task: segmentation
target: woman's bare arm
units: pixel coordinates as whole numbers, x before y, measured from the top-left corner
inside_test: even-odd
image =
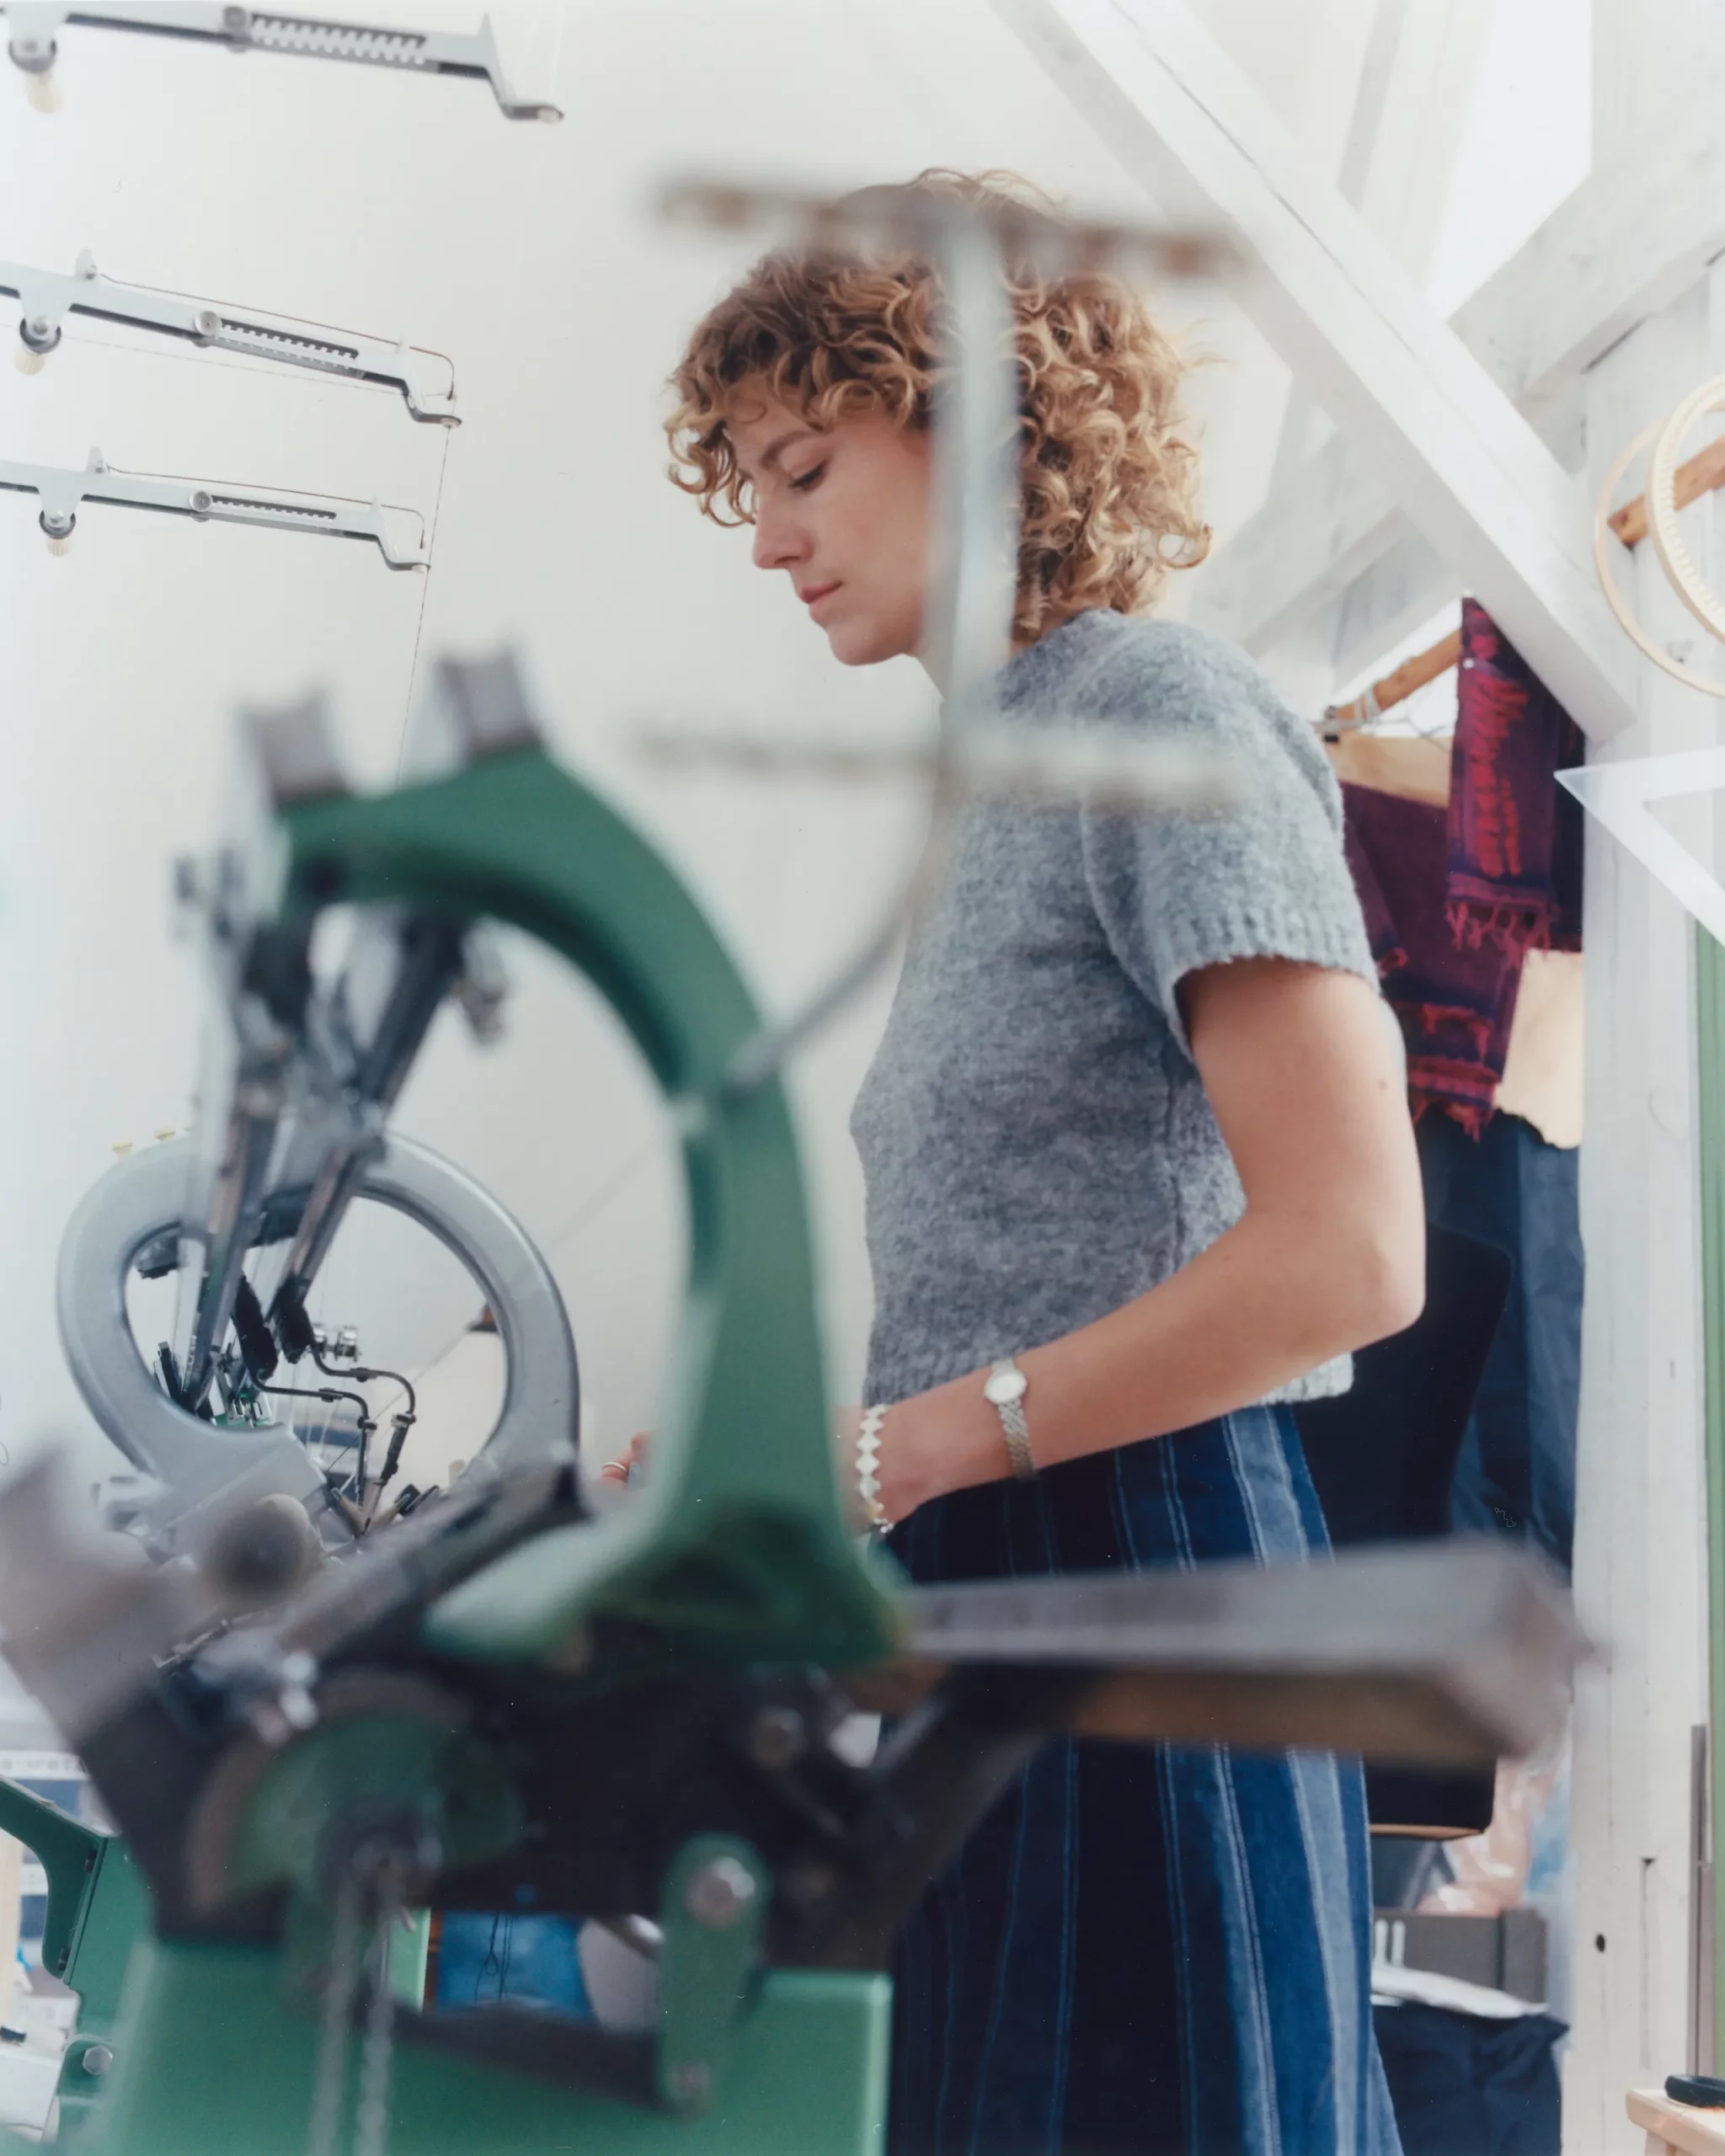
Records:
[[[1189,1427],[1252,1403],[1327,1359],[1405,1328],[1423,1300],[1423,1198],[1399,1057],[1375,992],[1358,977],[1278,959],[1253,959],[1202,969],[1182,982],[1181,996],[1194,1059],[1246,1194],[1242,1219],[1171,1279],[1081,1330],[1017,1355],[1030,1384],[1026,1405],[1034,1456],[1041,1467]],[[980,1371],[894,1406],[883,1442],[882,1503],[895,1519],[938,1494],[1004,1477],[1009,1470],[999,1419],[982,1395]]]

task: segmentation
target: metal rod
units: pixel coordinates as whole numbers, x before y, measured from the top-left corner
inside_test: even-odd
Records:
[[[1327,734],[1334,734],[1367,725],[1459,664],[1462,638],[1458,627],[1424,651],[1407,659],[1372,685],[1360,696],[1342,705],[1326,707],[1322,726]]]
[[[996,236],[987,221],[958,204],[942,203],[937,226],[938,263],[948,305],[950,339],[934,402],[933,434],[936,538],[925,613],[924,640],[931,670],[945,689],[930,781],[929,830],[913,871],[865,943],[791,1017],[756,1034],[734,1058],[724,1080],[726,1094],[748,1093],[777,1073],[789,1056],[873,979],[939,883],[947,866],[953,812],[963,790],[959,760],[963,741],[996,718],[993,681],[1011,653],[1020,523],[1017,409],[1012,311]]]

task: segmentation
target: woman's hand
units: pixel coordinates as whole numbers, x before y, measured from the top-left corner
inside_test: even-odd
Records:
[[[919,1412],[923,1400],[935,1401],[937,1395],[895,1404],[889,1412],[881,1432],[880,1502],[889,1521],[895,1524],[930,1492],[919,1486],[917,1438],[924,1419]],[[857,1450],[863,1409],[849,1405],[835,1411],[832,1440],[836,1481],[847,1524],[859,1534],[873,1527],[861,1495]],[[651,1433],[636,1433],[623,1453],[601,1465],[599,1481],[616,1489],[631,1486],[632,1470],[645,1470],[651,1450]],[[959,1402],[964,1394],[973,1393],[980,1402],[981,1374],[943,1390],[953,1396],[950,1402],[942,1401],[947,1423],[967,1422]],[[980,1433],[985,1447],[993,1433],[992,1417],[984,1411]]]
[[[605,1462],[600,1471],[600,1481],[616,1486],[627,1486],[630,1481],[632,1469],[645,1466],[650,1444],[650,1433],[636,1433],[625,1452],[616,1459]]]

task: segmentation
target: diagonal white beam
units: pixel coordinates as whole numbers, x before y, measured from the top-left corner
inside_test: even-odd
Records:
[[[1170,214],[1221,223],[1259,268],[1241,285],[1240,302],[1369,460],[1425,537],[1449,559],[1590,737],[1606,739],[1631,722],[1634,657],[1597,590],[1590,561],[1589,507],[1583,492],[1340,195],[1309,169],[1274,115],[1180,0],[994,0],[1057,83]]]
[[[1374,0],[1373,17],[1337,185],[1407,271],[1423,280],[1432,259],[1461,146],[1469,102],[1490,21],[1490,0]],[[1289,398],[1271,487],[1300,469],[1310,452],[1315,405],[1306,385],[1296,381]]]
[[[1658,134],[1596,170],[1453,318],[1451,328],[1562,460],[1572,457],[1578,433],[1583,374],[1635,327],[1677,299],[1725,248],[1725,141],[1717,119],[1725,75],[1702,78]],[[1436,611],[1454,589],[1454,573],[1418,537],[1381,481],[1363,468],[1346,440],[1336,438],[1274,484],[1268,499],[1204,569],[1192,616],[1263,655],[1348,591],[1337,629],[1337,669],[1347,677]],[[1406,572],[1376,574],[1376,564],[1390,557],[1426,568],[1419,586]],[[1380,587],[1388,582],[1396,600],[1386,608]]]
[[[1342,190],[1412,275],[1423,277],[1433,258],[1461,151],[1470,103],[1492,19],[1492,0],[1399,0],[1400,17],[1391,70],[1384,88],[1379,122],[1356,187],[1350,185],[1345,164]]]

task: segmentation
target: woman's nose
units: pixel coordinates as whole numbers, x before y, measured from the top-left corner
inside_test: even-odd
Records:
[[[777,504],[761,504],[757,511],[752,556],[756,567],[768,569],[788,568],[807,553],[807,538],[796,519],[787,515]]]

